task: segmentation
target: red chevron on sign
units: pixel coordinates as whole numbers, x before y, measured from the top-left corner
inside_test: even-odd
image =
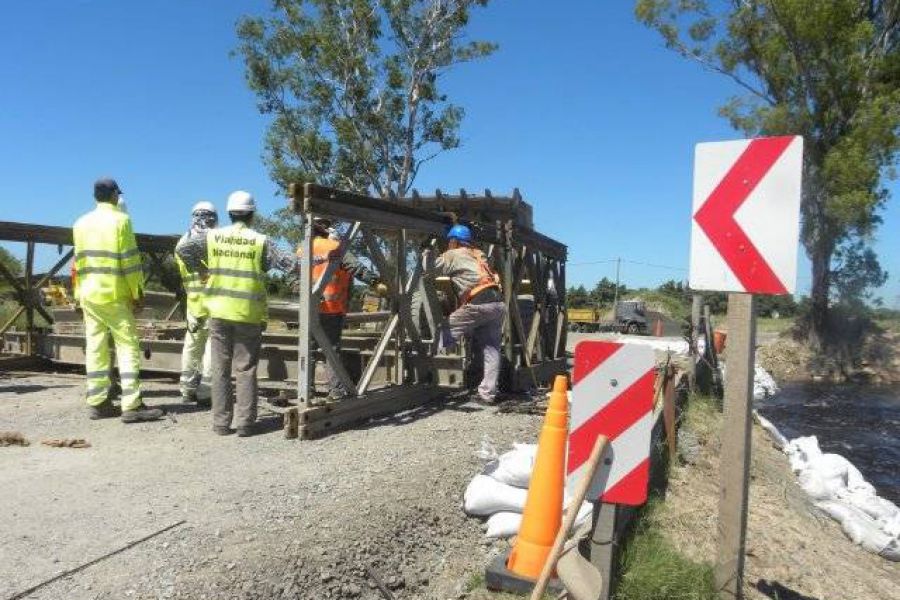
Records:
[[[770,294],[785,294],[794,290],[796,275],[796,249],[799,232],[800,173],[802,165],[802,139],[794,135],[698,145],[695,167],[695,210],[693,219],[699,231],[692,235],[691,286],[700,289]]]
[[[584,341],[576,345],[573,375],[573,383],[567,465],[567,485],[572,489],[579,480],[597,437],[602,434],[609,439],[607,454],[594,480],[588,496],[591,500],[601,498],[604,502],[637,505],[646,502],[648,487],[650,442],[653,423],[653,392],[655,377],[655,353],[649,346],[623,343]]]

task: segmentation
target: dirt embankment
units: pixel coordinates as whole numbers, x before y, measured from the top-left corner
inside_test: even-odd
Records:
[[[797,598],[803,600],[857,599],[862,600],[900,600],[900,565],[866,552],[845,537],[838,524],[816,509],[809,501],[790,470],[786,456],[772,444],[766,433],[758,426],[754,426],[746,562],[746,598],[751,599]],[[694,443],[682,444],[688,463],[672,468],[667,496],[663,508],[654,515],[655,525],[684,553],[694,560],[716,562],[716,529],[719,494],[719,471],[721,415],[710,405],[705,407],[693,407],[689,413],[682,441],[689,440]]]
[[[369,569],[389,587],[398,600],[456,598],[501,546],[484,542],[479,522],[465,517],[460,507],[465,485],[482,464],[475,454],[486,437],[503,449],[515,441],[533,441],[539,428],[539,416],[495,414],[495,410],[471,404],[432,405],[312,442],[284,441],[278,416],[262,411],[261,420],[268,433],[246,439],[213,435],[209,413],[180,406],[176,384],[152,381],[145,386],[147,404],[168,409],[173,418],[151,423],[125,426],[117,420],[88,421],[83,410],[83,379],[36,376],[9,379],[0,375],[0,430],[18,431],[33,442],[47,438],[84,438],[91,448],[51,448],[38,444],[0,448],[0,582],[4,598],[183,519],[185,524],[35,592],[29,599],[106,600],[160,599],[297,600],[340,598],[380,599]]]
[[[839,382],[853,381],[863,383],[881,384],[900,383],[900,334],[889,331],[879,331],[867,334],[860,343],[846,346],[838,345],[832,350],[823,354],[814,354],[807,345],[796,340],[787,332],[759,348],[757,354],[758,364],[767,370],[779,381],[817,380]]]

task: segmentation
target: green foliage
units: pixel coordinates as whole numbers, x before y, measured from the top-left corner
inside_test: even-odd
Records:
[[[257,96],[260,113],[273,117],[266,140],[265,158],[274,180],[281,185],[310,181],[358,192],[371,192],[384,197],[406,195],[422,164],[444,150],[458,147],[462,108],[451,103],[439,86],[441,76],[455,65],[487,56],[497,48],[493,43],[463,39],[471,8],[486,5],[488,0],[273,0],[273,13],[269,18],[245,17],[238,24],[239,47],[236,52],[245,60],[247,84]],[[282,212],[275,219],[285,220]]]
[[[584,285],[580,285],[576,288],[572,287],[568,290],[566,298],[569,307],[578,308],[586,307],[590,305],[590,296]]]
[[[888,274],[881,267],[873,250],[865,246],[860,240],[838,249],[835,255],[835,261],[839,266],[834,272],[834,286],[833,295],[837,301],[844,304],[863,303],[863,301],[872,297],[871,289],[879,287],[887,281]]]
[[[611,306],[616,298],[616,283],[604,276],[600,281],[598,281],[594,288],[590,293],[590,303],[597,304],[603,306]],[[618,285],[618,297],[621,299],[627,291],[627,287],[623,284]]]
[[[883,185],[884,176],[893,178],[900,142],[900,3],[862,0],[748,0],[740,3],[721,0],[637,0],[635,11],[638,20],[660,32],[667,47],[736,82],[746,93],[731,99],[719,112],[747,136],[798,134],[805,138],[802,240],[812,264],[812,324],[810,340],[819,345],[823,336],[832,282],[852,294],[877,284],[882,274],[874,253],[865,251],[889,194]],[[859,278],[848,272],[862,267],[870,272]],[[841,253],[849,251],[863,261],[844,260]]]
[[[20,276],[23,272],[23,267],[22,262],[10,253],[7,249],[0,247],[0,263],[2,263],[13,276]],[[9,284],[2,279],[0,279],[0,287],[8,287]]]
[[[633,536],[626,544],[620,558],[619,568],[621,573],[615,595],[616,600],[711,600],[716,597],[712,565],[705,563],[697,563],[682,555],[663,535],[652,519],[653,513],[660,509],[661,501],[653,498],[641,516]]]

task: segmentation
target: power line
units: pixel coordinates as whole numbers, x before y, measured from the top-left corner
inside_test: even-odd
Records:
[[[567,265],[571,267],[578,266],[584,266],[610,263],[614,263],[620,260],[621,262],[631,264],[650,267],[685,272],[689,270],[687,268],[668,265],[664,265],[626,259],[608,259],[593,261],[570,263]]]

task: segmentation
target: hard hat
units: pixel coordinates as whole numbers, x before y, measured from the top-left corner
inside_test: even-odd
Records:
[[[251,213],[256,211],[256,206],[252,195],[248,192],[239,190],[230,194],[227,201],[227,213]]]
[[[451,227],[447,234],[447,240],[457,240],[466,243],[471,243],[472,239],[472,233],[469,227],[460,224],[456,224]]]
[[[201,212],[207,212],[216,213],[215,206],[211,202],[207,201],[198,201],[193,207],[190,214],[195,214]]]

